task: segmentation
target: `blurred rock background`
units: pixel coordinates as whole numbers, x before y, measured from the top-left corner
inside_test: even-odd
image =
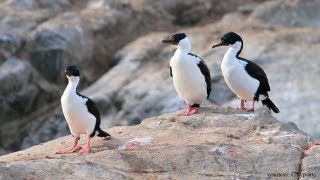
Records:
[[[221,60],[227,48],[210,49],[213,44],[219,42],[221,35],[232,30],[244,38],[244,49],[241,55],[261,65],[268,75],[271,87],[271,98],[282,112],[274,116],[284,122],[295,122],[299,128],[316,137],[320,137],[319,127],[320,103],[320,59],[320,0],[274,0],[270,1],[256,0],[221,1],[217,0],[86,0],[0,0],[0,154],[4,154],[22,149],[68,134],[69,130],[63,117],[60,105],[60,98],[67,83],[66,79],[62,74],[64,67],[72,64],[78,66],[81,72],[80,91],[95,100],[102,114],[102,127],[106,128],[114,126],[139,124],[142,119],[181,109],[185,106],[175,93],[169,71],[169,61],[174,52],[174,47],[161,44],[161,40],[177,32],[186,32],[191,39],[193,47],[192,52],[201,56],[207,63],[211,71],[212,91],[210,99],[203,105],[238,106],[238,100],[228,88],[223,79],[220,68]]]

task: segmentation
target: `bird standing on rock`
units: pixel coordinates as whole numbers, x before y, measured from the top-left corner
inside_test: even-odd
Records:
[[[226,33],[221,39],[221,42],[211,47],[214,48],[220,46],[230,46],[228,50],[225,54],[221,65],[222,73],[226,82],[229,87],[240,99],[240,109],[246,109],[244,106],[244,101],[252,101],[252,107],[246,110],[251,111],[255,111],[254,102],[261,100],[263,105],[265,105],[271,109],[276,113],[280,112],[273,102],[269,99],[268,92],[270,89],[267,76],[263,69],[253,62],[243,58],[239,56],[243,48],[243,42],[241,37],[237,34],[233,32]]]
[[[96,131],[98,131],[98,137],[105,137],[109,138],[112,136],[100,128],[100,114],[94,102],[88,97],[84,96],[77,92],[77,87],[79,83],[80,79],[80,73],[76,66],[69,66],[65,69],[64,73],[68,79],[68,84],[61,98],[61,102],[63,113],[68,124],[70,131],[74,138],[74,142],[72,147],[62,151],[56,152],[59,154],[70,153],[78,151],[82,154],[90,153],[90,141],[93,136],[95,136]],[[82,147],[77,145],[80,138],[80,134],[86,134],[87,138],[87,144]]]
[[[189,39],[185,33],[179,33],[172,36],[168,40],[163,40],[162,43],[168,43],[178,47],[170,61],[170,74],[173,79],[173,83],[176,90],[180,98],[184,100],[188,107],[184,112],[178,115],[188,116],[197,113],[199,108],[202,101],[209,97],[211,90],[211,83],[210,72],[205,62],[201,58],[194,54],[190,53],[191,49],[191,44]]]

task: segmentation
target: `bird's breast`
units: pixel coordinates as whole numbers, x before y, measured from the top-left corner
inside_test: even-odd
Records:
[[[196,62],[189,62],[177,61],[170,64],[172,69],[173,79],[174,86],[179,96],[190,105],[197,104],[199,104],[206,98],[207,94],[205,78],[203,74],[201,72]]]
[[[237,62],[229,63],[222,62],[221,67],[224,78],[228,86],[236,95],[242,99],[247,100],[252,100],[254,97],[259,85],[259,81],[250,76],[245,69],[245,63],[241,63],[236,61]]]

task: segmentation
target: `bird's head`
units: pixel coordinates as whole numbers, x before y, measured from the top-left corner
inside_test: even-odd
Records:
[[[80,73],[76,66],[69,66],[65,69],[64,74],[69,80],[73,80],[81,78],[80,77]]]
[[[229,46],[237,48],[241,48],[242,44],[243,44],[242,38],[237,34],[233,32],[229,32],[225,34],[224,34],[222,38],[221,37],[221,42],[217,44],[212,46],[212,48],[218,47],[221,46]],[[239,45],[240,47],[238,47]]]
[[[172,35],[169,39],[163,40],[162,39],[162,43],[167,43],[172,44],[178,47],[178,48],[185,49],[189,49],[190,51],[191,47],[191,44],[189,39],[185,33],[179,33]]]

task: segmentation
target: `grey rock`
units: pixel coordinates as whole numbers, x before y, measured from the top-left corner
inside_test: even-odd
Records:
[[[281,134],[287,131],[280,131],[282,123],[271,117],[266,108],[259,109],[255,115],[241,110],[233,110],[215,107],[200,108],[200,113],[190,117],[178,117],[176,112],[143,120],[141,124],[136,126],[120,126],[105,130],[113,135],[110,141],[98,138],[92,138],[92,153],[85,155],[72,154],[66,155],[58,155],[54,153],[60,149],[68,147],[72,142],[72,136],[63,137],[25,150],[0,157],[1,179],[14,179],[25,177],[39,179],[46,177],[50,179],[64,178],[77,179],[99,179],[103,178],[118,179],[144,179],[151,178],[158,179],[166,178],[179,179],[183,178],[188,179],[268,179],[273,173],[284,172],[300,172],[300,167],[313,168],[312,163],[303,163],[316,156],[305,157],[300,147],[308,143],[298,144],[310,135],[297,132],[297,139],[288,139],[286,144],[279,142],[264,142],[263,138],[269,136],[274,138],[274,132]],[[266,121],[268,129],[259,130],[251,129],[256,117]],[[288,179],[298,179],[289,174]],[[193,126],[194,123],[201,124],[201,126]],[[85,143],[84,139],[79,143]]]
[[[43,30],[43,31],[36,33],[34,41],[31,41],[29,46],[30,56],[30,62],[34,67],[34,68],[38,70],[41,75],[49,81],[54,82],[58,81],[56,79],[62,80],[62,75],[59,76],[58,74],[61,74],[61,69],[64,69],[63,62],[65,54],[63,50],[67,48],[67,39],[56,33],[49,30]]]
[[[301,178],[299,179],[309,179],[309,180],[318,178],[319,174],[318,173],[320,170],[320,154],[318,153],[312,156],[305,157],[302,162],[302,171],[300,174],[296,174]]]
[[[34,109],[41,109],[47,107],[51,103],[55,102],[59,96],[57,88],[47,83],[37,74],[29,63],[24,60],[13,58],[8,58],[0,67],[0,82],[2,85],[0,89],[1,94],[0,99],[0,107],[1,111],[0,118],[0,122],[7,126],[1,126],[0,141],[1,146],[7,149],[9,148],[20,149],[12,143],[21,142],[25,135],[21,131],[21,127],[28,123],[31,117],[27,115],[41,112]]]
[[[22,87],[27,85],[30,80],[32,73],[32,69],[30,68],[30,64],[19,59],[13,58],[11,58],[7,60],[0,66],[0,83],[4,85],[0,87],[1,95],[3,96],[16,92],[16,91],[21,89]]]
[[[320,1],[316,0],[310,0],[306,1],[302,0],[276,0],[274,1],[269,1],[262,4],[257,7],[252,14],[252,18],[253,17],[261,19],[284,26],[290,26],[288,27],[296,26],[303,27],[307,26],[312,27],[320,27],[320,13],[318,10],[320,7]]]
[[[53,138],[58,138],[70,134],[70,131],[66,122],[62,114],[62,112],[61,108],[57,108],[54,112],[50,113],[47,113],[46,115],[39,118],[33,121],[27,125],[21,130],[21,134],[25,134],[23,140],[21,144],[21,149],[25,149],[31,146],[29,145],[32,144],[37,144],[51,140]],[[36,133],[33,132],[38,132]]]
[[[318,3],[314,1],[303,2],[298,0],[290,1],[275,1],[260,5],[256,8],[252,2],[262,2],[248,0],[232,2],[224,1],[196,1],[172,0],[156,1],[137,0],[131,1],[124,0],[110,1],[104,0],[78,1],[64,0],[58,1],[40,0],[22,0],[16,1],[8,0],[0,4],[0,34],[11,38],[0,38],[0,63],[16,57],[26,63],[31,73],[28,81],[22,78],[22,85],[11,83],[12,78],[2,79],[6,86],[1,86],[1,94],[15,88],[8,99],[2,99],[0,106],[3,111],[1,122],[7,122],[1,126],[1,143],[6,142],[6,146],[14,146],[13,150],[18,150],[22,143],[24,148],[58,136],[68,132],[67,127],[60,110],[60,96],[66,84],[66,79],[61,75],[65,65],[74,64],[80,67],[82,76],[79,90],[96,101],[103,117],[102,124],[104,128],[116,125],[138,124],[145,118],[150,117],[184,108],[184,104],[176,95],[168,70],[169,60],[175,48],[159,44],[162,39],[177,31],[187,32],[193,44],[192,52],[201,56],[206,62],[211,70],[213,90],[209,99],[202,106],[216,105],[236,107],[239,102],[226,85],[221,74],[220,64],[226,48],[213,49],[209,48],[219,40],[222,34],[231,30],[235,31],[243,37],[245,44],[242,56],[257,62],[267,72],[272,90],[270,96],[282,112],[275,117],[284,122],[295,122],[300,129],[319,137],[317,130],[319,113],[319,81],[316,77],[320,75],[318,62],[320,37],[318,28]],[[288,140],[301,139],[301,144],[307,140],[296,135],[299,131],[289,124],[281,125],[281,131],[286,131],[290,134],[276,132],[271,136],[265,136],[263,141],[284,143]],[[251,127],[257,131],[264,130],[274,123],[272,118],[267,123],[257,116]],[[198,120],[186,122],[193,127],[201,127],[206,126]],[[10,105],[15,105],[17,111],[10,110]],[[35,135],[26,130],[32,129]],[[248,19],[247,14],[254,11]],[[14,145],[8,143],[14,139]],[[60,130],[53,130],[57,125]],[[258,108],[262,103],[256,103]],[[230,11],[234,13],[224,15]],[[244,133],[239,131],[236,135]]]
[[[9,33],[5,33],[0,36],[0,63],[1,63],[12,56],[18,49],[21,45],[21,43],[20,39],[13,35]]]

